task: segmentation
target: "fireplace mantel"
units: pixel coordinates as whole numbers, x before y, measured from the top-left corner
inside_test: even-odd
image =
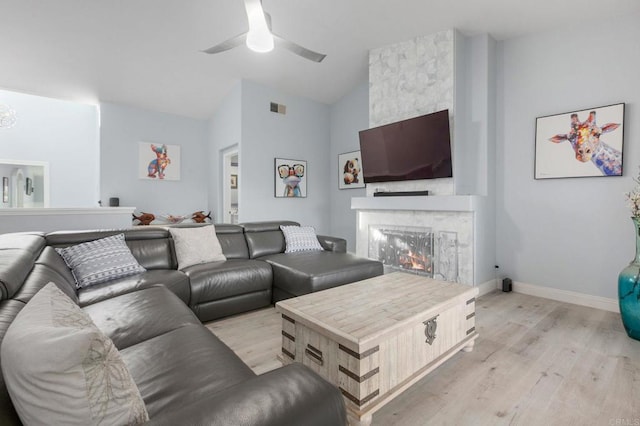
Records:
[[[356,210],[404,210],[427,211],[444,211],[467,212],[474,212],[481,208],[487,197],[475,195],[453,195],[451,196],[402,196],[380,197],[353,197],[351,200],[351,209]]]

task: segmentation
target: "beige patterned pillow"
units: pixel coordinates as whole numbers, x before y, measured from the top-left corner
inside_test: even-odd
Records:
[[[2,370],[8,390],[16,410],[24,424],[36,424],[95,425],[99,424],[120,425],[140,424],[149,419],[143,400],[122,358],[110,339],[98,329],[87,314],[53,284],[49,283],[35,295],[16,317],[8,329],[1,346]]]
[[[188,228],[183,228],[177,227],[169,229],[174,243],[175,251],[178,264],[178,269],[182,270],[187,267],[198,264],[226,260],[219,241],[217,237],[214,225],[207,225],[207,226]]]

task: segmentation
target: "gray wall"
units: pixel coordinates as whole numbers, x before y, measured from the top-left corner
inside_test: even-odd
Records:
[[[240,188],[239,195],[240,213],[239,218],[240,222],[281,219],[297,221],[305,225],[314,226],[319,233],[329,233],[328,209],[329,201],[329,182],[334,181],[330,178],[329,155],[330,138],[329,109],[327,105],[284,93],[243,79],[242,84],[242,122],[240,152]],[[275,157],[307,161],[307,198],[274,198],[274,161]],[[269,107],[271,101],[286,105],[287,109],[286,115],[270,112]]]
[[[497,182],[497,258],[503,274],[521,282],[611,298],[617,298],[617,274],[634,256],[634,234],[623,194],[635,186],[631,178],[637,174],[640,158],[640,108],[640,80],[637,73],[640,68],[640,14],[625,18],[566,28],[502,42],[498,45]],[[624,177],[609,177],[533,180],[535,124],[536,117],[611,104],[626,101],[625,122]]]
[[[468,37],[457,34],[456,41],[456,99],[455,106],[456,156],[454,172],[457,195],[471,194],[484,196],[483,205],[475,214],[475,283],[483,283],[495,279],[496,248],[495,189],[496,101],[495,97],[496,85],[495,65],[496,59],[496,41],[487,34]]]
[[[223,195],[220,189],[220,182],[223,181],[222,152],[234,145],[240,147],[241,139],[241,125],[242,121],[241,100],[241,92],[242,86],[239,81],[221,103],[216,112],[209,122],[208,131],[208,164],[212,166],[207,169],[207,178],[209,179],[208,194],[209,205],[208,210],[213,212],[214,221],[219,223],[223,221]],[[241,187],[238,192],[242,191]]]
[[[100,139],[101,197],[103,205],[108,205],[109,197],[120,197],[120,206],[133,206],[138,210],[157,214],[189,215],[195,211],[207,209],[208,203],[208,186],[207,175],[212,166],[207,161],[208,148],[207,143],[207,121],[199,120],[109,103],[102,103],[100,107],[101,113]],[[177,181],[144,180],[138,177],[138,142],[181,145],[181,178]]]
[[[369,116],[368,112],[369,94],[369,86],[366,80],[356,86],[353,90],[330,107],[330,137],[331,141],[329,161],[331,173],[329,177],[330,219],[330,235],[339,236],[346,239],[348,251],[355,253],[356,235],[357,231],[356,226],[357,214],[355,210],[351,210],[351,197],[364,197],[367,191],[363,188],[351,189],[338,189],[339,179],[342,174],[342,169],[338,163],[338,155],[342,153],[360,150],[358,131],[369,128]]]
[[[98,205],[99,166],[98,111],[97,105],[89,105],[8,91],[0,90],[0,103],[6,104],[16,111],[17,121],[14,127],[0,130],[0,159],[49,162],[50,169],[50,207],[93,207]]]

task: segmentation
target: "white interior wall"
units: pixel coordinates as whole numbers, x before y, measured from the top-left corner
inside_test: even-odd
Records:
[[[8,105],[16,112],[17,120],[13,127],[0,129],[0,159],[49,162],[50,167],[50,207],[93,207],[98,205],[100,170],[99,158],[98,109],[97,105],[90,105],[8,91],[0,89],[0,103]]]
[[[330,136],[331,140],[329,160],[331,172],[329,178],[330,235],[339,236],[347,240],[347,250],[354,253],[356,249],[356,221],[357,215],[356,211],[351,209],[351,197],[364,197],[366,193],[365,188],[346,189],[339,189],[338,185],[343,170],[338,161],[338,154],[360,150],[358,131],[369,128],[369,114],[368,110],[369,94],[369,86],[367,81],[363,81],[350,92],[330,107]]]
[[[108,206],[109,197],[119,197],[121,206],[136,207],[139,212],[143,211],[155,214],[190,215],[196,211],[205,210],[209,204],[207,199],[209,182],[207,176],[210,166],[207,161],[208,148],[207,143],[207,121],[199,120],[109,103],[102,103],[101,108],[100,148],[101,170],[101,197],[103,206]],[[181,163],[181,173],[180,180],[151,180],[138,178],[139,166],[138,150],[139,142],[174,145],[180,145]]]
[[[233,147],[240,149],[241,144],[242,102],[242,85],[239,81],[225,98],[214,115],[209,122],[208,131],[208,145],[206,178],[208,182],[208,195],[209,203],[208,210],[211,211],[215,222],[223,222],[223,213],[224,205],[223,194],[221,190],[220,183],[225,181],[223,174],[223,157],[221,153]],[[241,166],[237,172],[241,174]],[[243,190],[239,187],[238,193]],[[240,174],[238,180],[241,184]]]
[[[305,225],[314,226],[319,233],[329,233],[329,182],[331,182],[329,160],[330,142],[329,109],[327,105],[287,94],[243,79],[242,84],[242,141],[240,149],[240,173],[241,187],[239,192],[240,222],[272,220],[293,220]],[[307,198],[274,198],[275,177],[274,158],[282,158],[308,161],[305,174],[307,181]],[[270,112],[270,101],[286,105],[286,115]]]
[[[524,283],[610,298],[617,298],[617,274],[634,256],[634,234],[623,194],[633,188],[640,161],[640,108],[640,82],[637,77],[640,66],[640,15],[597,22],[597,28],[592,25],[571,25],[546,32],[501,42],[498,46],[497,79],[497,215],[497,256],[502,275]],[[603,177],[533,180],[536,117],[611,104],[626,101],[624,160],[624,177]]]

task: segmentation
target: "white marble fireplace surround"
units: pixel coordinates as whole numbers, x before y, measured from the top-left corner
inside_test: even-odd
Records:
[[[357,228],[356,255],[368,257],[369,228],[371,225],[380,227],[389,226],[404,226],[432,228],[432,232],[447,231],[457,232],[458,244],[458,261],[459,275],[458,282],[472,286],[481,284],[474,269],[474,265],[479,262],[482,255],[482,251],[478,244],[477,234],[482,223],[487,201],[486,197],[480,196],[433,196],[407,197],[358,197],[352,198],[351,208],[357,211]]]
[[[478,124],[490,118],[483,107],[489,110],[490,100],[486,95],[484,71],[488,65],[489,47],[480,41],[472,43],[455,30],[451,29],[371,50],[369,56],[369,126],[373,127],[445,109],[449,110],[451,124],[454,178],[367,184],[366,197],[352,198],[351,208],[357,211],[356,253],[368,257],[369,226],[404,226],[432,228],[433,232],[451,231],[458,234],[458,281],[467,285],[495,287],[495,268],[494,220],[495,201],[487,189],[490,169],[485,153],[487,140],[490,135],[488,126],[483,127]],[[373,197],[375,191],[412,191],[429,189],[430,196],[396,197]],[[475,55],[483,60],[473,62],[475,66],[470,68],[469,55]]]

